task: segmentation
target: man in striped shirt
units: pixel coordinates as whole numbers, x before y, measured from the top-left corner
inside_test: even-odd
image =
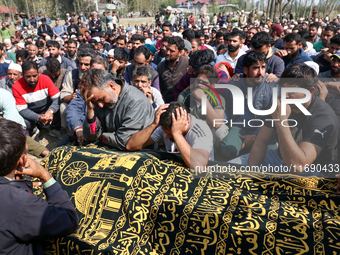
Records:
[[[30,60],[22,63],[22,73],[23,77],[13,84],[12,90],[14,98],[15,98],[18,111],[24,119],[28,130],[31,131],[37,123],[41,123],[38,125],[46,125],[52,123],[54,127],[60,126],[59,110],[60,100],[60,92],[49,77],[38,72],[38,65]]]

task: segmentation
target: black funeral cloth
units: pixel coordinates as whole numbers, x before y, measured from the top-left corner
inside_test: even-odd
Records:
[[[197,175],[179,163],[177,155],[146,151],[133,153],[113,151],[93,147],[60,147],[51,152],[42,163],[69,194],[79,214],[80,221],[78,229],[71,235],[46,241],[45,248],[47,254],[209,254],[338,254],[340,250],[340,197],[334,193],[335,179],[329,180],[315,177],[303,178],[287,174],[274,175],[255,173],[229,173],[213,174],[206,172]],[[36,194],[41,194],[41,189],[37,189]]]

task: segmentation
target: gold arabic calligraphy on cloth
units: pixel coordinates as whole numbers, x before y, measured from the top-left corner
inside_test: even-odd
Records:
[[[255,254],[340,254],[340,223],[339,210],[340,198],[332,191],[336,181],[319,178],[300,179],[289,176],[265,176],[258,174],[249,175],[241,174],[223,174],[218,178],[207,173],[200,176],[193,175],[190,170],[173,161],[160,161],[156,152],[142,152],[134,153],[111,151],[93,146],[83,148],[75,147],[62,147],[53,151],[42,163],[69,194],[79,214],[80,221],[79,226],[75,233],[69,236],[47,241],[45,248],[45,254]],[[35,193],[42,193],[38,188]]]

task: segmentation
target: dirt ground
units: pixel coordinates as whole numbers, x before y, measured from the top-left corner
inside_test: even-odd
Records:
[[[58,138],[50,136],[49,134],[49,130],[47,129],[42,129],[37,136],[33,136],[34,140],[35,140],[41,144],[45,147],[50,151],[51,151],[57,147],[57,144],[60,140]],[[29,157],[40,163],[41,162],[43,158],[34,156],[34,155],[29,154]]]

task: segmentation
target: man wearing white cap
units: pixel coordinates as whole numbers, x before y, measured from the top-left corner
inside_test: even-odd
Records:
[[[172,14],[172,7],[170,6],[169,5],[166,9],[166,13],[164,18],[164,22],[171,22],[174,16],[174,14]]]
[[[244,11],[243,9],[241,12],[241,13],[239,21],[239,25],[242,29],[245,25],[247,20],[247,16]]]
[[[0,44],[0,63],[2,64],[6,63],[4,64],[9,64],[14,61],[12,61],[12,60],[4,56],[5,50],[6,50],[6,46],[4,44]]]
[[[22,69],[20,65],[13,62],[9,65],[8,70],[8,78],[0,80],[0,88],[2,88],[12,93],[12,87],[15,82],[21,77]]]
[[[108,53],[107,59],[108,59],[109,64],[112,64],[114,61],[114,49],[110,49]]]

